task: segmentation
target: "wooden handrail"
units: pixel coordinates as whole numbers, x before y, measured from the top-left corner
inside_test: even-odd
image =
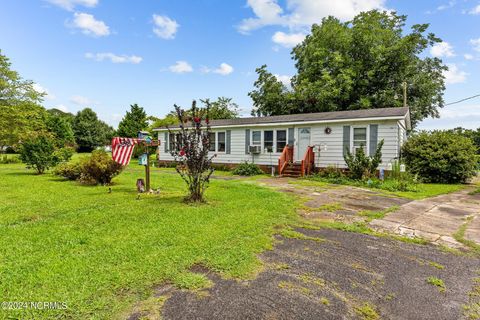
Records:
[[[309,175],[313,168],[315,164],[314,161],[314,157],[313,146],[309,146],[307,149],[301,162],[301,171],[302,177],[306,175]]]
[[[279,174],[283,174],[284,171],[288,163],[292,161],[293,159],[293,147],[291,147],[288,145],[286,145],[283,150],[281,155],[278,161],[278,168]]]

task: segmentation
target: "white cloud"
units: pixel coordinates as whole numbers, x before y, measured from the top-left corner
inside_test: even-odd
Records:
[[[445,4],[441,5],[436,8],[436,10],[441,11],[454,7],[456,3],[456,1],[452,0]]]
[[[466,79],[467,73],[459,69],[456,64],[447,64],[448,70],[443,72],[443,74],[445,78],[445,83],[448,84],[462,83],[466,81]]]
[[[242,33],[246,33],[264,26],[273,25],[285,26],[291,29],[308,28],[314,23],[319,23],[322,18],[332,15],[343,20],[348,20],[353,18],[356,14],[373,9],[385,9],[385,4],[386,0],[338,0],[334,1],[328,0],[286,0],[286,6],[287,12],[279,5],[277,0],[247,0],[247,6],[251,8],[256,17],[244,19],[238,27],[238,31]]]
[[[174,20],[173,20],[166,16],[154,14],[153,16],[153,20],[155,27],[153,28],[153,32],[159,37],[165,39],[174,39],[177,31],[180,25]]]
[[[60,7],[64,9],[69,11],[73,11],[76,6],[82,6],[92,8],[98,5],[98,0],[45,0],[48,2],[52,4]]]
[[[232,66],[226,63],[221,63],[219,67],[214,69],[212,69],[206,66],[202,66],[200,69],[200,72],[205,74],[207,73],[211,73],[211,72],[226,76],[232,73],[233,73],[234,69]]]
[[[96,20],[94,16],[90,14],[82,13],[74,13],[74,19],[71,25],[72,27],[81,29],[82,33],[89,35],[98,37],[103,36],[107,36],[110,34],[110,30],[108,26],[102,21]]]
[[[221,63],[219,68],[214,69],[213,72],[222,75],[227,75],[231,74],[234,70],[234,68],[230,65],[226,63]]]
[[[461,126],[461,127],[466,128],[474,129],[478,128],[478,124],[480,123],[480,104],[455,104],[439,109],[440,119],[435,118],[435,119],[428,118],[422,121],[419,126],[419,129],[425,130],[442,129],[450,129]],[[462,96],[457,97],[461,98]]]
[[[86,53],[85,56],[86,58],[95,60],[96,61],[100,61],[109,60],[113,63],[128,63],[137,64],[141,62],[143,60],[142,57],[137,56],[133,55],[130,56],[126,55],[118,55],[111,53],[95,53],[97,54],[90,53]]]
[[[50,91],[39,84],[38,83],[34,83],[33,85],[33,89],[38,92],[40,93],[44,93],[45,94],[43,98],[47,100],[54,100],[57,98],[53,94],[49,92]]]
[[[473,60],[474,58],[475,57],[471,54],[464,54],[464,58],[467,60]]]
[[[455,54],[452,46],[447,42],[442,42],[438,43],[435,43],[430,50],[430,54],[435,57],[451,57],[455,56]]]
[[[70,97],[70,102],[71,102],[79,106],[83,106],[82,107],[91,105],[93,102],[93,101],[86,97],[78,95],[77,95]]]
[[[61,104],[57,105],[53,108],[55,108],[61,111],[67,113],[65,112],[69,112],[69,110],[65,105]]]
[[[169,69],[171,72],[178,73],[184,73],[193,72],[193,68],[188,62],[184,61],[177,61],[174,65],[170,66]]]
[[[479,15],[480,13],[480,4],[476,6],[467,12],[470,14],[475,15]]]
[[[470,40],[470,44],[472,45],[474,50],[480,52],[480,38],[476,39],[472,39]]]
[[[290,87],[291,85],[291,76],[285,75],[274,74],[274,75],[277,79],[279,81],[284,85],[287,87]]]
[[[291,48],[295,46],[304,40],[306,35],[302,33],[295,33],[287,34],[283,32],[279,31],[272,36],[272,41],[278,44],[288,48]]]

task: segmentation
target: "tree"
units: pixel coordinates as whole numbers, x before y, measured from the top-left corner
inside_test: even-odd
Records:
[[[8,58],[0,52],[0,150],[2,152],[5,146],[10,146],[14,147],[27,137],[33,134],[37,134],[45,130],[45,110],[40,104],[43,100],[44,93],[37,92],[33,87],[33,81],[25,80],[15,71],[11,69],[11,64]]]
[[[32,168],[36,170],[38,174],[43,174],[45,170],[47,170],[52,167],[58,164],[61,160],[59,156],[56,152],[55,144],[54,139],[46,135],[41,135],[32,139],[29,139],[22,143],[20,150],[20,160],[27,165],[27,168]]]
[[[55,144],[59,147],[69,146],[71,147],[75,144],[75,140],[73,131],[71,123],[67,119],[67,118],[55,115],[49,114],[47,118],[46,125],[48,130],[53,136],[55,140]]]
[[[204,110],[196,107],[196,101],[193,101],[191,110],[186,111],[175,105],[180,131],[173,131],[169,130],[170,135],[175,137],[170,153],[174,158],[177,165],[176,170],[187,185],[189,190],[189,194],[184,200],[188,202],[204,202],[204,192],[208,185],[210,177],[214,170],[211,165],[214,156],[209,156],[210,139],[209,139],[211,130],[209,124],[209,103]]]
[[[266,116],[288,114],[291,112],[290,107],[287,102],[287,89],[274,75],[267,71],[267,66],[264,65],[256,69],[259,78],[255,81],[254,85],[256,89],[252,91],[248,94],[253,101],[254,108],[252,111],[252,116]]]
[[[233,102],[233,98],[222,97],[218,97],[216,101],[210,101],[207,97],[207,99],[200,100],[204,105],[205,107],[197,109],[200,110],[204,110],[201,112],[206,112],[206,106],[209,106],[209,120],[224,119],[231,119],[238,118],[239,114],[239,107],[237,103]],[[174,110],[169,113],[163,118],[157,118],[151,116],[147,119],[152,121],[151,125],[149,126],[149,130],[152,130],[153,128],[164,127],[178,123],[178,116],[176,110]],[[184,112],[188,115],[191,110],[185,110]]]
[[[469,129],[465,129],[461,127],[458,127],[448,131],[453,133],[457,133],[468,138],[472,140],[477,150],[477,154],[480,155],[480,128],[475,129],[477,130]]]
[[[96,113],[90,108],[85,108],[77,113],[74,119],[73,125],[73,129],[76,143],[78,147],[78,152],[90,152],[97,147],[105,144],[106,137],[105,136],[105,128],[109,126],[105,124],[98,120]]]
[[[209,106],[209,112],[208,110],[209,119],[213,120],[218,119],[231,119],[238,118],[239,112],[239,106],[234,102],[232,98],[223,97],[219,97],[216,101],[209,102],[211,101],[208,99],[200,100],[204,105]]]
[[[145,130],[148,125],[147,119],[147,115],[143,108],[137,105],[138,104],[134,104],[130,106],[132,108],[128,111],[119,124],[117,132],[119,136],[124,137],[137,137],[139,131]]]
[[[344,23],[333,17],[324,18],[320,25],[314,24],[305,40],[293,49],[292,56],[298,73],[292,78],[292,90],[287,90],[263,67],[256,70],[260,77],[255,84],[256,89],[250,93],[255,105],[255,114],[283,114],[393,107],[400,107],[403,103],[403,83],[407,82],[407,101],[414,125],[426,117],[439,117],[438,109],[444,106],[443,93],[445,89],[443,72],[448,69],[440,59],[427,57],[423,54],[430,46],[441,41],[431,33],[427,33],[428,24],[417,24],[412,26],[409,34],[404,28],[407,17],[391,12],[382,12],[374,10],[360,13],[351,21]]]

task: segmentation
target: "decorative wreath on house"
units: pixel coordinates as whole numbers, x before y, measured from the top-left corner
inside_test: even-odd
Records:
[[[327,133],[327,135],[330,134],[331,134],[332,130],[330,127],[326,127],[324,131],[326,135]]]

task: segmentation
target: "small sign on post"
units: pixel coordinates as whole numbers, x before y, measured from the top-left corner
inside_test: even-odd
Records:
[[[150,183],[150,167],[149,146],[160,146],[160,140],[153,140],[149,133],[145,131],[138,131],[138,140],[139,140],[138,144],[144,146],[144,152],[139,158],[139,165],[145,166],[145,192],[151,192]]]

